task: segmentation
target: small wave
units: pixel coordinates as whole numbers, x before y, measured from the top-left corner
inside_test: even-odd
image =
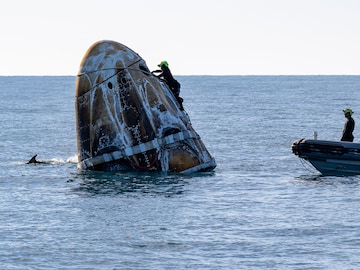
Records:
[[[78,161],[78,157],[76,154],[70,157],[65,161],[68,163],[77,163]]]
[[[43,161],[43,162],[47,163],[56,164],[75,163],[77,163],[78,162],[77,157],[77,155],[75,155],[70,157],[69,157],[65,159],[61,158],[53,158],[47,161]],[[40,161],[41,163],[41,160],[39,160]]]

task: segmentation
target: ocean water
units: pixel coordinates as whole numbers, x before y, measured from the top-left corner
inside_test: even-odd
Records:
[[[219,165],[213,172],[186,175],[157,173],[119,173],[83,172],[77,170],[74,104],[75,77],[0,77],[0,261],[1,269],[360,269],[360,177],[324,177],[291,153],[291,142],[301,138],[311,138],[316,130],[319,139],[339,140],[345,120],[341,110],[348,106],[354,110],[354,120],[360,122],[360,76],[176,76],[182,85],[181,94],[192,124]],[[35,153],[44,164],[25,164]],[[355,141],[360,141],[360,127],[355,127]]]

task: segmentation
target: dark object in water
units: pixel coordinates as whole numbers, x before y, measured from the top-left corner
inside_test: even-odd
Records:
[[[33,156],[27,163],[28,164],[35,164],[44,163],[44,162],[36,160],[37,154]]]

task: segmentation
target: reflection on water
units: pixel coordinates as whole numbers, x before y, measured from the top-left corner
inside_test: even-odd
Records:
[[[158,195],[171,196],[181,194],[183,193],[189,179],[196,177],[208,176],[213,173],[198,173],[190,175],[179,174],[139,172],[103,172],[86,171],[77,173],[71,181],[74,182],[80,182],[79,186],[78,186],[73,189],[75,192],[79,192],[83,195],[112,195],[137,192],[138,193],[146,193],[152,195]]]
[[[358,176],[348,176],[344,177],[340,176],[323,176],[318,174],[316,175],[303,175],[295,178],[299,181],[304,181],[309,183],[313,183],[323,185],[333,185],[344,184],[359,185],[360,181],[359,183],[360,177]]]

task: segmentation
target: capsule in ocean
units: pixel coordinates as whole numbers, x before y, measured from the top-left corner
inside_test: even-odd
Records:
[[[117,42],[105,40],[97,42],[90,47],[82,59],[76,82],[75,106],[78,156],[78,167],[83,170],[112,171],[142,170],[149,171],[180,172],[187,173],[213,170],[216,166],[215,160],[210,154],[194,129],[186,112],[180,108],[179,104],[167,85],[150,72],[145,62],[139,55],[129,48]]]

